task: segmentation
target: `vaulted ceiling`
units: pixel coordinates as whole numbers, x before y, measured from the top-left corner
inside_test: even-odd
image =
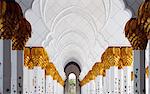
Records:
[[[96,62],[101,61],[100,59],[102,54],[108,46],[130,46],[128,41],[124,35],[124,27],[126,23],[132,16],[136,16],[136,12],[142,0],[24,0],[18,1],[24,11],[25,16],[32,25],[32,38],[28,41],[27,46],[44,46],[47,51],[49,56],[52,61],[56,66],[61,76],[65,79],[65,75],[64,71],[64,66],[71,61],[77,62],[81,68],[80,79],[84,79],[83,78]]]

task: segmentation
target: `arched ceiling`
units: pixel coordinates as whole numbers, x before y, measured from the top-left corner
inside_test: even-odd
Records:
[[[27,44],[27,46],[44,46],[46,49],[52,61],[56,66],[61,76],[65,78],[64,68],[64,67],[68,61],[75,61],[80,65],[81,69],[80,79],[84,79],[83,78],[96,62],[100,60],[102,54],[108,46],[130,46],[128,41],[124,35],[124,27],[126,22],[131,18],[132,14],[125,6],[123,0],[67,0],[34,0],[31,8],[23,7],[25,11],[25,16],[32,25],[32,37]],[[19,2],[22,7],[26,0]]]

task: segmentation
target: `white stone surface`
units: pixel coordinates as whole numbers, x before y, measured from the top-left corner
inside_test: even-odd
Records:
[[[0,39],[0,84],[1,82],[0,87],[0,93],[3,94],[3,41],[4,40]]]
[[[124,79],[123,77],[124,81],[124,91],[123,89],[124,93],[125,94],[131,94],[131,88],[132,90],[131,86],[132,82],[131,81],[131,72],[132,68],[129,66],[125,66],[123,69],[124,75]]]
[[[17,61],[18,63],[17,58],[17,50],[11,50],[11,64],[12,62],[11,67],[11,74],[14,74],[12,75],[11,76],[11,94],[17,94],[18,93],[17,86],[17,82],[18,84],[17,79]]]
[[[119,69],[118,72],[118,94],[123,94],[124,92],[124,74],[123,69]]]
[[[52,84],[53,80],[51,76],[46,76],[46,83],[45,81],[46,87],[46,94],[53,94],[53,82]]]
[[[24,65],[23,70],[23,94],[29,94],[29,88],[30,90],[29,81],[29,77],[30,79],[29,75],[29,71],[28,67],[25,67]]]

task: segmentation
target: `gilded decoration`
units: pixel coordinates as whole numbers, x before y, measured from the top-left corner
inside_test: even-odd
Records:
[[[150,38],[150,10],[149,12],[150,8],[150,1],[148,0],[146,0],[140,7],[138,11],[138,13],[137,18],[131,18],[127,23],[125,27],[125,35],[128,39],[130,43],[132,46],[133,50],[145,50],[147,45],[147,43]]]
[[[12,41],[12,46],[13,50],[23,50],[24,47],[26,43],[31,36],[31,26],[29,22],[23,17],[23,14],[21,8],[18,3],[14,1],[12,2],[7,2],[2,0],[1,2],[0,0],[0,6],[2,7],[0,7],[2,11],[0,14],[0,39],[11,39]]]
[[[146,77],[149,78],[149,66],[147,66],[146,69],[145,74],[146,72]]]
[[[131,66],[133,62],[132,48],[128,47],[122,47],[121,50],[121,58],[123,62],[123,66]]]
[[[134,79],[134,72],[132,70],[131,75],[131,81],[135,80]]]

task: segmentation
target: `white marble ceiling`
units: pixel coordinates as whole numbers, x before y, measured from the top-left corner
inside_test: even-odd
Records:
[[[87,72],[91,69],[95,62],[100,61],[101,56],[102,54],[108,46],[130,46],[128,41],[124,35],[124,27],[126,22],[130,19],[132,15],[131,11],[126,8],[123,0],[34,0],[31,8],[24,7],[25,12],[25,16],[32,25],[32,37],[27,44],[27,46],[43,46],[47,49],[48,54],[52,61],[56,66],[61,76],[65,79],[65,73],[61,70],[64,70],[64,66],[70,61],[74,61],[78,63],[81,69],[80,79],[83,79]],[[22,7],[24,5],[22,1],[18,1]]]

